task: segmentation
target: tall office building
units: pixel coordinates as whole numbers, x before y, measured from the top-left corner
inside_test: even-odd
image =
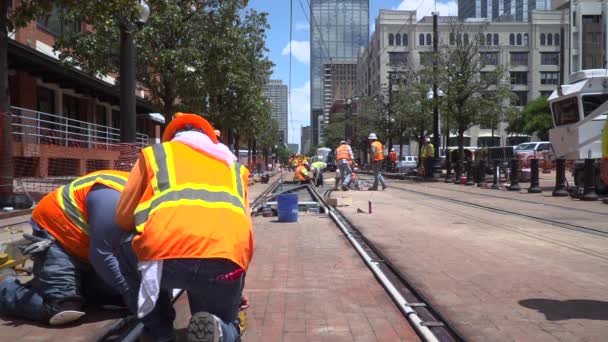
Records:
[[[458,0],[458,15],[459,19],[478,18],[484,18],[492,20],[517,21],[529,21],[530,10],[551,10],[551,0]]]
[[[284,85],[281,80],[270,80],[265,87],[263,92],[264,96],[270,100],[273,107],[272,116],[279,124],[279,129],[284,143],[288,143],[288,89],[287,85]]]
[[[336,95],[332,94],[332,89],[349,89],[347,87],[335,83],[342,79],[349,83],[355,75],[350,76],[343,73],[344,67],[332,68],[333,64],[339,65],[352,63],[356,64],[357,58],[360,48],[366,46],[369,38],[369,0],[310,0],[311,11],[310,20],[311,52],[311,123],[312,135],[311,144],[316,145],[320,142],[324,126],[329,123],[329,108],[325,105],[330,99],[334,99]],[[341,75],[332,75],[333,71],[339,72]],[[329,81],[334,83],[331,85],[323,84]],[[347,68],[353,72],[356,68]]]

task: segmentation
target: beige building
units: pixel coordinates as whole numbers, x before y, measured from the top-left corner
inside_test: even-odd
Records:
[[[516,105],[522,108],[531,100],[542,95],[548,95],[560,84],[560,52],[563,46],[569,46],[569,38],[561,31],[567,23],[568,17],[564,11],[531,11],[528,22],[511,22],[501,21],[491,22],[484,19],[470,19],[457,25],[462,25],[463,40],[472,39],[478,35],[482,36],[480,51],[487,63],[484,70],[490,71],[498,65],[505,65],[508,69],[504,82],[511,85],[511,89],[517,96]],[[367,48],[361,50],[357,67],[357,96],[372,96],[381,95],[388,99],[389,73],[402,71],[410,67],[415,69],[430,61],[432,49],[432,16],[424,17],[421,21],[416,21],[416,11],[381,10],[376,20],[375,30]],[[506,145],[514,144],[528,137],[511,137],[505,132],[506,124],[500,123],[494,133],[494,142],[491,128],[475,126],[466,132],[467,142],[469,146]],[[439,47],[454,43],[459,38],[449,35],[457,18],[447,17],[438,17]],[[569,75],[568,63],[564,63],[564,74]],[[450,147],[456,143],[451,141]]]

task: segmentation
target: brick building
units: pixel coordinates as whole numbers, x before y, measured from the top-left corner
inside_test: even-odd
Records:
[[[61,64],[53,47],[56,38],[69,30],[90,30],[86,24],[65,22],[59,19],[56,11],[52,11],[49,15],[32,22],[27,26],[12,33],[8,45],[9,90],[11,111],[13,118],[12,130],[14,145],[15,177],[73,176],[104,168],[120,168],[120,102],[119,88],[114,77],[94,77],[75,68],[66,68]],[[149,102],[143,89],[138,88],[136,101],[137,125],[137,141],[140,146],[155,142],[160,136],[160,126],[164,120],[155,107]]]

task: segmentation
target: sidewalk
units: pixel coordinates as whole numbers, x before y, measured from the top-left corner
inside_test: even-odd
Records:
[[[605,341],[608,334],[608,239],[552,226],[524,218],[503,215],[389,188],[387,191],[334,193],[333,196],[352,197],[353,206],[339,208],[370,240],[377,244],[386,255],[463,335],[469,341]],[[388,181],[399,186],[424,191],[424,186]],[[373,214],[357,214],[357,207],[367,212],[368,201],[371,197],[373,204]],[[544,208],[557,218],[560,214],[560,208]],[[493,198],[484,198],[485,204],[492,207]],[[459,198],[464,199],[475,194],[462,193]]]
[[[251,302],[251,307],[248,311],[248,327],[242,340],[248,342],[262,342],[283,341],[287,342],[314,341],[419,341],[418,337],[350,244],[335,225],[325,216],[301,214],[297,223],[278,223],[275,218],[255,217],[255,255],[248,272],[245,291]]]

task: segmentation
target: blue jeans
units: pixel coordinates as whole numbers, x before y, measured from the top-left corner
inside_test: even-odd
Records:
[[[342,181],[342,186],[347,187],[348,187],[349,184],[351,179],[352,173],[352,171],[348,162],[345,163],[340,161],[338,165],[339,168]]]
[[[379,181],[384,188],[385,185],[384,179],[381,173],[382,161],[372,161],[372,165],[374,178],[374,182],[372,186],[372,188],[377,189],[378,185]]]
[[[78,260],[65,251],[58,243],[54,242],[46,251],[33,255],[33,280],[23,285],[17,278],[8,278],[0,283],[0,314],[4,314],[39,321],[47,321],[53,313],[49,303],[67,298],[73,298],[82,300],[82,275],[90,268],[87,264]],[[42,238],[55,240],[50,234],[43,230],[38,230],[34,228],[34,235]]]
[[[172,289],[183,289],[187,291],[191,315],[200,312],[208,312],[220,318],[220,323],[224,342],[232,342],[238,339],[237,323],[239,303],[244,285],[244,275],[234,281],[217,281],[217,277],[237,270],[239,266],[227,259],[168,259],[163,261],[163,268],[160,293],[155,308],[141,320],[144,325],[144,333],[156,339],[170,338],[174,333],[173,321],[175,320],[175,311],[173,307],[170,294]],[[137,313],[137,298],[141,280],[137,268],[137,260],[131,246],[130,238],[122,244],[119,255],[119,262],[124,276],[129,284],[131,297],[128,301],[131,311]]]

